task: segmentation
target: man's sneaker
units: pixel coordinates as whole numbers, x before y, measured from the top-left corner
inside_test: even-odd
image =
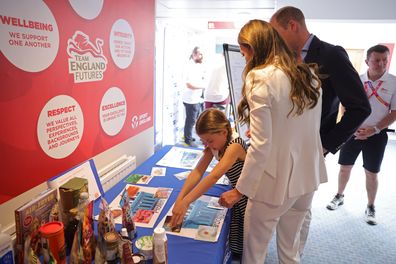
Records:
[[[181,138],[184,142],[185,138],[184,135],[183,137],[182,135]],[[193,140],[195,143],[196,139],[197,138],[192,138],[192,142]]]
[[[196,148],[199,146],[194,142],[192,141],[187,143],[186,141],[184,144],[184,146],[187,146]]]
[[[344,201],[344,196],[343,194],[339,194],[337,193],[330,203],[326,206],[327,209],[332,210],[336,210],[339,206],[343,205]]]
[[[365,221],[370,225],[376,225],[377,223],[375,217],[375,210],[374,205],[371,205],[367,206],[367,207],[365,211]]]

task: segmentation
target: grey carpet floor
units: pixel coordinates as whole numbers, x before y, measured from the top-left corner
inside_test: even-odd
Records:
[[[364,221],[364,213],[367,202],[367,198],[365,186],[365,176],[360,155],[354,167],[351,177],[345,192],[345,204],[335,211],[326,210],[326,206],[336,193],[339,167],[337,163],[339,155],[329,155],[325,158],[329,178],[329,182],[321,185],[314,198],[312,209],[313,219],[311,223],[310,233],[301,263],[308,264],[378,264],[382,263],[391,264],[396,263],[396,137],[393,133],[390,138],[379,175],[379,185],[376,202],[376,214],[379,225],[371,226]],[[270,245],[268,254],[265,264],[273,264],[278,263],[275,240],[273,237]]]

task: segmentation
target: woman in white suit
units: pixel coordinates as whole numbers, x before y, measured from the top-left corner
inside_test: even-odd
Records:
[[[230,207],[244,195],[249,198],[246,210],[244,228],[243,264],[263,264],[266,256],[268,244],[276,227],[278,254],[280,263],[299,263],[300,259],[298,254],[299,234],[304,217],[311,205],[313,196],[320,183],[327,181],[327,177],[319,132],[321,113],[321,96],[320,81],[315,73],[317,69],[315,65],[300,64],[279,35],[268,22],[258,20],[251,20],[241,29],[238,38],[242,55],[246,58],[246,64],[243,75],[244,83],[241,102],[238,107],[238,113],[241,121],[249,124],[251,137],[249,147],[242,172],[235,189],[223,194],[220,199],[221,204]]]

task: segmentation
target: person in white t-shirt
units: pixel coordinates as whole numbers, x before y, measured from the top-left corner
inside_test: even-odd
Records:
[[[194,47],[194,48],[190,57],[190,61],[186,67],[185,78],[185,86],[182,97],[183,103],[185,107],[186,113],[184,129],[184,140],[186,145],[194,147],[197,147],[192,136],[192,132],[197,118],[201,111],[201,105],[203,102],[203,92],[206,86],[206,74],[205,69],[203,63],[203,55],[201,52],[199,47]]]
[[[226,108],[224,107],[230,102],[229,93],[229,89],[226,70],[224,56],[220,56],[215,62],[215,65],[211,73],[207,87],[204,93],[204,101],[205,109],[209,108],[214,107],[218,108],[222,110]]]
[[[354,135],[341,149],[339,159],[340,169],[338,183],[338,191],[332,201],[327,205],[327,209],[331,210],[335,210],[344,203],[344,191],[349,180],[351,171],[358,156],[362,151],[363,163],[366,176],[366,187],[368,200],[367,207],[365,211],[365,221],[371,225],[376,225],[375,211],[374,204],[378,187],[378,176],[388,139],[386,128],[396,120],[396,76],[388,73],[386,68],[389,56],[389,48],[383,45],[377,45],[368,49],[365,63],[369,66],[368,71],[360,76],[363,83],[372,109],[371,113],[363,123],[357,130]]]

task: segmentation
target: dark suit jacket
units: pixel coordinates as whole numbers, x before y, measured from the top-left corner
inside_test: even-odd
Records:
[[[371,112],[371,108],[364,90],[363,85],[358,74],[352,65],[345,50],[340,46],[335,46],[320,40],[315,36],[312,41],[305,59],[305,63],[318,63],[320,75],[324,75],[322,82],[323,95],[322,98],[322,109],[320,133],[323,147],[332,153],[336,153],[341,147],[353,134],[363,121],[368,117]],[[336,123],[340,101],[345,108],[345,112],[340,122]]]

